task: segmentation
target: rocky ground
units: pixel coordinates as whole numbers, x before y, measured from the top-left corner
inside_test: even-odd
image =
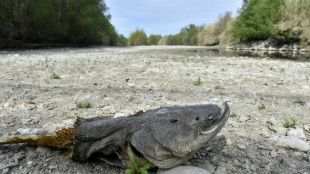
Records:
[[[206,47],[127,47],[123,48],[101,47],[96,48],[54,49],[27,51],[0,51],[0,137],[7,136],[15,133],[20,128],[43,128],[51,132],[63,127],[71,126],[77,116],[85,118],[100,117],[119,117],[131,115],[140,110],[147,110],[164,106],[203,104],[211,103],[218,104],[228,100],[231,107],[231,116],[220,135],[202,149],[199,156],[195,156],[187,165],[195,165],[217,174],[224,173],[279,173],[297,173],[306,174],[310,172],[310,62],[250,58],[244,57],[219,57],[193,54],[184,52],[184,49],[202,49]],[[80,163],[67,159],[67,151],[21,144],[15,145],[1,145],[0,150],[0,173],[124,173],[123,169],[116,168],[99,161]],[[77,108],[77,103],[89,103],[92,107],[87,109]],[[292,119],[296,119],[296,125],[289,124],[290,129],[283,126],[288,121],[293,124]]]

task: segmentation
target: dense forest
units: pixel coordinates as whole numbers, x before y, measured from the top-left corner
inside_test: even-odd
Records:
[[[107,14],[108,9],[103,0],[22,0],[0,0],[0,46],[5,47],[10,47],[19,46],[23,44],[76,44],[81,45],[99,44],[108,45],[121,45],[123,41],[123,36],[119,36],[115,30],[114,26],[110,22],[111,15]]]
[[[242,6],[238,11],[238,16],[233,18],[231,11],[219,16],[217,22],[206,26],[202,26],[191,24],[182,28],[178,34],[165,36],[151,34],[148,37],[143,29],[138,29],[130,34],[129,38],[119,35],[114,27],[110,22],[111,17],[108,13],[108,8],[103,0],[0,0],[0,47],[16,47],[27,44],[49,44],[94,45],[94,44],[118,46],[153,45],[201,45],[205,46],[216,45],[230,45],[245,41],[265,40],[271,38],[283,43],[292,42],[299,43],[303,45],[310,45],[310,0],[243,0]]]

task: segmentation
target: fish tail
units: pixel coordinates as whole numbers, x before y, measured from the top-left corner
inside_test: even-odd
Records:
[[[15,136],[0,138],[0,145],[3,144],[14,144],[21,143],[32,144],[49,147],[52,147],[60,149],[72,149],[72,148],[74,144],[74,138],[75,134],[73,128],[64,128],[56,132],[56,135],[46,135],[26,136]]]

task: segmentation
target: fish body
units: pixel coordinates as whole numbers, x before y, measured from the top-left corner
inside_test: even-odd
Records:
[[[57,147],[70,149],[72,159],[78,161],[85,161],[92,157],[96,157],[112,165],[127,168],[131,166],[129,155],[133,156],[136,162],[141,166],[149,162],[160,168],[171,168],[185,162],[190,159],[213,137],[220,131],[225,124],[229,116],[229,106],[225,102],[222,108],[212,104],[204,105],[164,107],[137,114],[132,116],[119,118],[105,118],[77,119],[73,128],[65,129],[57,133],[57,136],[39,135],[42,137],[51,137],[51,141],[57,141]],[[6,139],[7,143],[22,142],[45,145],[38,140],[36,142],[23,140],[17,141],[15,136],[15,140],[10,142]],[[5,144],[4,140],[0,140],[0,144]],[[53,143],[46,145],[53,146]]]

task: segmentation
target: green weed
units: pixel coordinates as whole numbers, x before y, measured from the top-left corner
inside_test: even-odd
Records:
[[[306,156],[301,156],[301,160],[306,161],[308,161],[308,157]]]
[[[266,109],[265,105],[263,104],[259,105],[258,108],[259,110],[263,110]]]
[[[218,85],[213,88],[216,90],[223,90],[224,88],[222,86]]]
[[[49,61],[47,57],[45,57],[45,67],[48,68],[49,67],[48,63]]]
[[[148,66],[151,65],[152,61],[151,60],[147,60],[149,61],[146,61],[146,63]]]
[[[55,73],[54,72],[51,76],[51,79],[61,79],[60,76],[59,76]]]
[[[72,119],[74,117],[67,112],[64,112],[63,114],[66,119]]]
[[[131,163],[133,167],[134,168],[127,169],[125,170],[126,174],[148,174],[148,171],[146,171],[152,167],[152,164],[151,163],[147,163],[145,164],[141,167],[140,168],[134,159],[132,155],[129,155],[129,158]]]
[[[78,109],[82,109],[91,108],[92,107],[91,103],[87,102],[83,103],[84,102],[78,102],[80,103],[76,103],[76,108]]]
[[[30,65],[26,67],[29,69],[30,73],[33,73],[33,71],[37,70],[37,67],[33,65]]]
[[[281,81],[282,82],[275,83],[278,85],[283,85],[285,84]]]
[[[233,113],[229,116],[233,118],[238,116],[237,115],[236,113],[235,113]]]
[[[301,100],[297,100],[295,101],[294,102],[294,103],[298,103],[302,106],[304,106],[306,104],[305,101]]]
[[[196,86],[199,86],[203,84],[203,82],[202,82],[200,77],[198,77],[198,79],[192,83]]]
[[[272,72],[274,69],[274,67],[272,66],[269,68]]]
[[[292,122],[288,121],[285,122],[284,127],[287,128],[295,127],[298,121],[297,119],[291,118]]]

